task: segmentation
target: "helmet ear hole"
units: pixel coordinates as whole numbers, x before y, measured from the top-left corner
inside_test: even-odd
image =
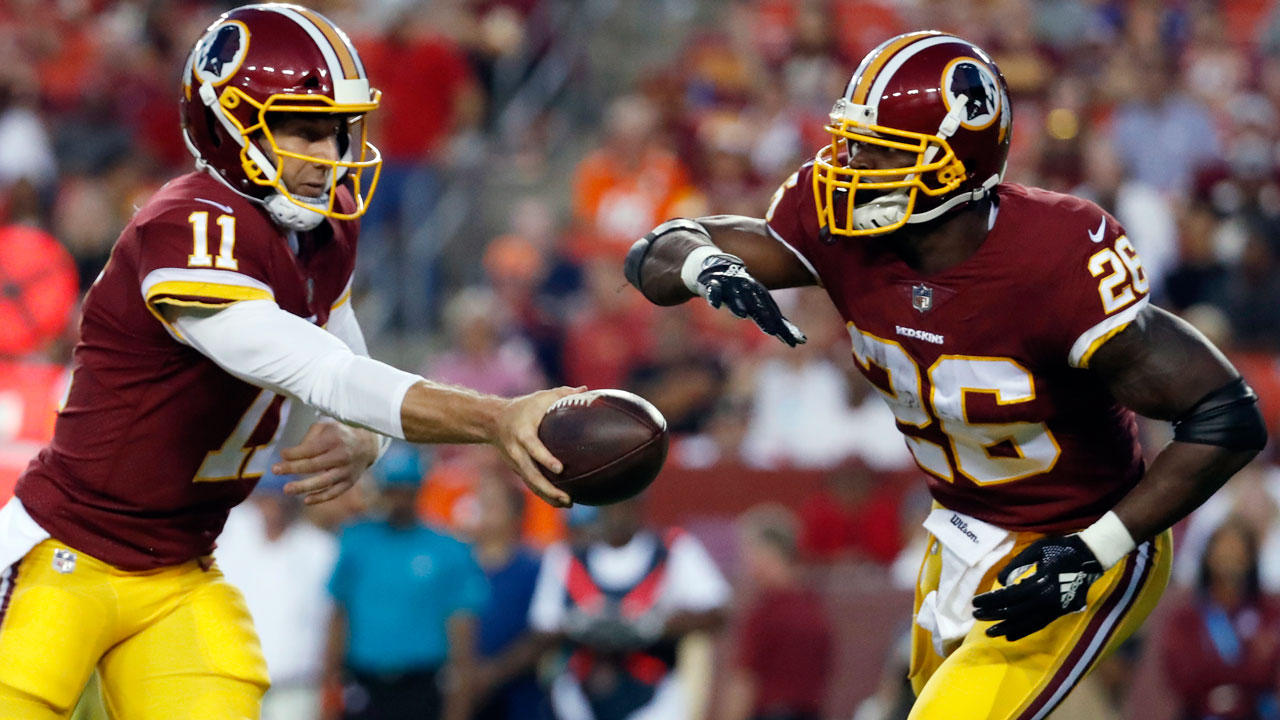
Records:
[[[311,88],[317,88],[320,86],[320,82],[319,78],[314,75],[312,75],[302,82],[302,87]]]
[[[222,132],[216,117],[211,109],[206,107],[204,110],[206,124],[209,129],[209,136],[214,147],[219,148],[222,143]]]

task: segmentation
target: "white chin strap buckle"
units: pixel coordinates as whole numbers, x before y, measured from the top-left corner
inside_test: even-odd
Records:
[[[300,206],[281,194],[274,194],[267,197],[263,202],[270,215],[278,224],[287,229],[297,231],[308,231],[313,229],[326,219],[326,215],[318,209]],[[296,201],[318,207],[328,207],[328,194],[319,198],[306,198],[293,196]]]
[[[854,207],[853,215],[854,227],[858,230],[871,230],[887,227],[901,221],[906,211],[907,201],[907,194],[905,190],[900,189],[888,194],[874,199],[868,202]]]

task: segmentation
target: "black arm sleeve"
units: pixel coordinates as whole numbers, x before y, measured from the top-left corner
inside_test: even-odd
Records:
[[[1258,406],[1258,396],[1245,382],[1243,378],[1237,378],[1231,382],[1209,393],[1195,404],[1190,411],[1174,421],[1174,439],[1183,442],[1213,445],[1233,450],[1261,450],[1267,443],[1267,433],[1264,421]]]

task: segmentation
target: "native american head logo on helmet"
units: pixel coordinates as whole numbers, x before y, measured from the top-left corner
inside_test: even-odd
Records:
[[[183,75],[180,105],[184,138],[198,165],[236,192],[263,205],[281,227],[308,231],[326,218],[352,219],[364,213],[375,189],[381,166],[380,152],[367,141],[364,116],[378,107],[381,93],[371,88],[362,63],[349,38],[321,14],[297,5],[270,3],[242,6],[224,14],[209,27],[190,52]],[[334,160],[289,152],[278,146],[272,133],[273,120],[294,113],[323,113],[339,119],[338,158]],[[300,196],[286,188],[282,176],[283,157],[330,166],[326,191],[319,197]],[[345,213],[336,203],[340,183],[349,183],[356,207]]]
[[[196,61],[202,75],[216,82],[225,81],[231,73],[238,69],[240,62],[243,58],[243,50],[248,49],[245,41],[246,31],[242,25],[235,23],[228,23],[217,27],[210,35],[210,39],[201,49]]]
[[[1007,160],[1012,119],[1007,84],[992,60],[980,48],[956,36],[927,30],[894,37],[873,50],[862,60],[842,96],[833,106],[826,129],[833,140],[816,155],[812,183],[822,231],[826,237],[876,235],[894,231],[908,224],[928,222],[985,196],[1001,181]],[[914,155],[912,164],[891,168],[858,168],[848,162],[854,148],[866,144]]]

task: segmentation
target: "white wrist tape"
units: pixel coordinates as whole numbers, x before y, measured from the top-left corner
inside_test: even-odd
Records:
[[[1136,548],[1136,543],[1127,528],[1113,511],[1109,511],[1097,521],[1079,533],[1080,539],[1093,553],[1103,568],[1108,570]]]
[[[693,293],[699,295],[703,293],[697,281],[698,276],[701,272],[703,263],[707,258],[725,253],[713,244],[708,246],[700,246],[691,251],[686,257],[681,269],[681,278],[687,288]]]

